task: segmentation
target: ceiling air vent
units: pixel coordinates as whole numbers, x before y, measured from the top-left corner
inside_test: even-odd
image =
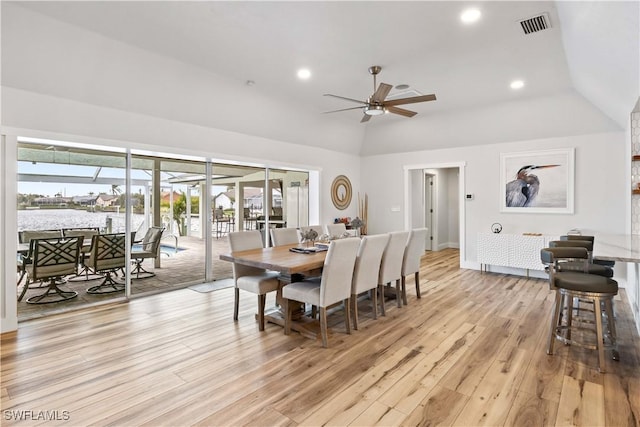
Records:
[[[420,96],[424,95],[420,92],[414,89],[408,89],[391,94],[386,97],[385,100],[391,100],[404,98],[411,97]]]
[[[521,27],[525,35],[541,31],[550,28],[550,24],[549,17],[547,13],[542,13],[542,14],[520,21]]]

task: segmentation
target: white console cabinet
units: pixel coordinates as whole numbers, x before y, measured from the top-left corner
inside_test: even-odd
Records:
[[[558,240],[559,236],[539,236],[508,234],[486,233],[478,233],[477,246],[477,260],[481,265],[481,269],[487,270],[487,266],[491,265],[515,268],[526,269],[528,275],[528,270],[544,270],[544,266],[541,262],[540,257],[540,250],[548,246],[549,242],[553,240]]]

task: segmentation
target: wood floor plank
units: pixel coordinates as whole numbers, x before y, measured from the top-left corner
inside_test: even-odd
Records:
[[[235,425],[250,427],[262,427],[266,426],[275,427],[287,427],[297,425],[294,421],[270,407],[262,409],[256,413],[247,414],[245,418],[240,418],[235,421]],[[218,422],[214,424],[220,424]]]
[[[402,421],[402,425],[407,426],[439,426],[452,425],[459,413],[466,404],[469,398],[461,394],[443,387],[436,385],[417,407]]]
[[[496,352],[500,351],[502,347],[514,330],[516,325],[511,319],[506,319],[502,318],[495,326],[486,328],[476,341],[469,349],[454,369],[450,369],[439,384],[449,389],[463,394],[467,396],[471,396],[480,382],[481,382],[490,366],[494,361]]]
[[[633,411],[634,406],[638,408],[637,404],[640,399],[640,381],[637,377],[633,378],[631,382],[627,381],[623,381],[618,377],[607,373],[604,377],[604,406],[608,409],[605,413],[605,422],[606,426],[627,426],[632,427],[640,424],[640,418],[637,418]],[[635,398],[636,402],[631,401]]]
[[[425,358],[418,363],[415,368],[385,392],[378,400],[388,406],[398,408],[406,414],[410,414],[424,399],[441,379],[466,353],[483,332],[484,328],[469,324],[464,324],[433,350],[426,354]]]
[[[563,426],[569,425],[574,426],[581,426],[586,425],[601,426],[605,425],[604,395],[603,386],[588,381],[578,380],[570,376],[564,376],[563,387],[555,424]]]
[[[559,344],[553,357],[545,354],[553,297],[545,280],[459,269],[459,251],[451,249],[425,254],[420,267],[422,299],[417,299],[412,277],[407,283],[408,305],[399,308],[390,300],[386,316],[373,320],[364,301],[360,329],[347,336],[340,308],[330,313],[329,349],[323,349],[319,340],[308,339],[296,333],[286,336],[280,326],[268,324],[264,332],[257,331],[255,295],[241,294],[238,321],[232,320],[234,289],[203,293],[186,289],[20,322],[19,331],[0,335],[0,405],[4,411],[2,426],[27,425],[164,426],[187,425],[484,425],[595,425],[637,425],[640,418],[640,341],[623,288],[614,300],[621,361],[605,360],[607,374],[598,373],[596,352]],[[10,415],[40,410],[69,411],[70,421],[17,420]],[[274,305],[274,296],[268,296],[267,306]]]
[[[374,402],[367,411],[363,413],[349,425],[354,426],[361,426],[365,427],[372,426],[384,426],[399,425],[405,416],[403,413],[378,402]]]
[[[563,346],[557,345],[555,355],[546,355],[548,340],[549,319],[545,321],[541,322],[541,332],[536,343],[530,353],[532,357],[530,364],[526,371],[520,387],[520,390],[533,395],[541,399],[559,402],[562,389],[563,378],[567,361],[566,356],[568,349]],[[538,299],[535,304],[539,304]],[[549,317],[552,313],[548,312]]]
[[[503,425],[517,395],[519,386],[529,362],[527,351],[511,347],[504,347],[496,357],[495,361],[490,367],[482,382],[478,386],[455,421],[456,425],[490,426]]]
[[[557,405],[556,403],[522,391],[519,391],[510,409],[504,425],[507,426],[529,427],[542,426],[554,426],[557,414]]]
[[[381,394],[402,377],[405,372],[425,357],[422,353],[405,347],[401,347],[391,355],[370,368],[357,381],[330,398],[300,423],[304,425],[346,425],[350,423],[366,410]]]

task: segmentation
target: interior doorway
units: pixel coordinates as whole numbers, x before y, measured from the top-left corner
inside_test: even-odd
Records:
[[[465,256],[465,225],[464,196],[464,162],[458,163],[414,165],[405,167],[405,223],[407,229],[421,227],[429,228],[428,239],[426,246],[427,250],[437,251],[449,248],[460,248],[460,259],[462,264]]]

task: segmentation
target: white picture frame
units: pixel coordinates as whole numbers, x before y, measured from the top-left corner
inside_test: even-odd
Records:
[[[565,148],[550,150],[532,151],[513,153],[500,153],[500,186],[501,212],[518,213],[537,213],[574,214],[574,148]]]

